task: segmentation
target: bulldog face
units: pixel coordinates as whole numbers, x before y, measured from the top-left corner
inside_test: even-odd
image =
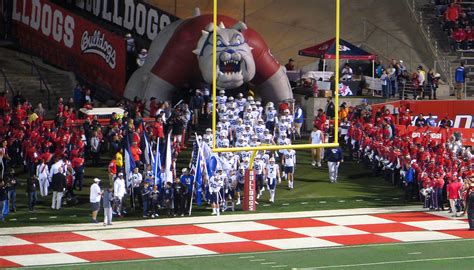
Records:
[[[255,75],[255,64],[251,50],[253,49],[246,43],[243,33],[247,28],[244,23],[240,22],[228,29],[221,23],[217,28],[217,64],[217,88],[222,89],[233,89],[239,87],[243,84],[252,80]],[[213,63],[212,56],[212,51],[213,47],[212,40],[213,33],[212,32],[214,28],[212,23],[202,31],[202,36],[199,41],[197,47],[193,52],[197,55],[198,61],[202,76],[207,83],[212,84],[212,67]]]

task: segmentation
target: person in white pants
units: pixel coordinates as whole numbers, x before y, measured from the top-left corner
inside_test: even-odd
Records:
[[[339,148],[332,148],[330,149],[326,149],[325,154],[324,156],[328,163],[329,174],[329,178],[331,182],[332,183],[337,183],[338,171],[339,166],[342,161],[343,163],[343,157],[342,150]]]
[[[275,160],[272,156],[269,160],[269,164],[266,166],[265,171],[265,179],[267,179],[267,183],[269,188],[270,194],[270,198],[269,202],[274,203],[275,198],[275,194],[277,182],[278,179],[278,183],[281,183],[281,179],[279,167],[276,163],[275,165]]]
[[[118,216],[121,216],[123,211],[123,197],[124,197],[126,193],[125,182],[123,173],[119,173],[117,178],[115,179],[114,184],[114,190],[115,206]]]
[[[40,189],[40,195],[45,198],[48,194],[49,182],[49,178],[50,178],[48,165],[46,164],[44,160],[42,160],[42,163],[37,166],[36,171],[36,175],[39,181]]]

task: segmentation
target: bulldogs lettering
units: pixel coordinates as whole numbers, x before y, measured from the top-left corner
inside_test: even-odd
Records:
[[[103,34],[97,29],[92,36],[89,36],[89,33],[86,31],[83,33],[81,43],[81,49],[82,53],[92,53],[101,56],[112,69],[116,69],[116,51],[105,38],[105,34]]]
[[[45,3],[44,4],[39,0],[32,0],[31,5],[31,9],[28,13],[27,6],[27,0],[19,1],[21,0],[13,0],[13,12],[12,16],[13,20],[20,22],[36,30],[41,30],[41,33],[47,37],[52,36],[55,41],[62,43],[68,48],[72,48],[74,44],[74,35],[75,23],[74,18],[68,15],[64,16],[61,10],[55,9],[53,10],[52,6]]]
[[[75,2],[76,6],[102,19],[113,23],[130,31],[134,31],[139,35],[144,37],[151,41],[154,40],[158,33],[173,21],[179,19],[160,10],[156,9],[151,6],[141,3],[134,3],[137,1],[131,0],[87,0],[76,0]]]

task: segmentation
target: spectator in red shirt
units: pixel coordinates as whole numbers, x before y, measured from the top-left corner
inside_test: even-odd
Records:
[[[113,182],[115,177],[116,177],[117,171],[117,169],[115,157],[113,157],[108,166],[108,170],[109,182],[110,186],[113,186]]]
[[[464,49],[464,46],[467,39],[467,35],[466,31],[462,28],[456,28],[454,32],[452,34],[452,36],[451,36],[455,43],[454,46],[456,50],[460,49],[460,48]]]
[[[460,198],[460,191],[462,187],[462,184],[457,180],[459,179],[451,179],[451,180],[447,187],[447,195],[450,203],[451,213],[453,213],[452,217],[457,217],[458,215],[458,209],[456,209],[456,205],[458,201]]]
[[[318,127],[318,129],[324,132],[325,130],[325,126],[327,118],[326,115],[321,108],[317,110],[319,111],[318,112],[314,120],[313,125]]]
[[[444,15],[445,17],[445,21],[446,21],[444,26],[443,29],[446,30],[450,31],[453,28],[457,21],[459,17],[459,7],[454,3],[452,3],[447,9]]]

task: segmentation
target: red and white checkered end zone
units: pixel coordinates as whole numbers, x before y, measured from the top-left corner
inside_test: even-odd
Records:
[[[474,231],[468,231],[467,220],[454,220],[423,212],[406,212],[402,213],[287,219],[269,220],[165,226],[88,231],[28,234],[0,236],[0,268],[7,267],[30,266],[125,260],[233,253],[270,251],[277,250],[385,243],[457,239],[462,238],[474,238]]]

